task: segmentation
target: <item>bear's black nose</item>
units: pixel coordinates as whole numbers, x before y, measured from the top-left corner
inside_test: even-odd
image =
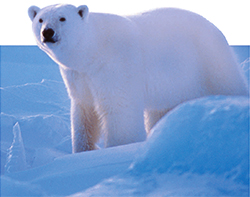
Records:
[[[53,29],[49,28],[48,29],[44,29],[42,33],[45,39],[50,39],[54,36],[54,32],[55,33]]]
[[[42,33],[43,37],[43,42],[46,43],[48,42],[53,43],[57,42],[57,41],[54,30],[50,28],[45,28],[47,29],[44,29]]]

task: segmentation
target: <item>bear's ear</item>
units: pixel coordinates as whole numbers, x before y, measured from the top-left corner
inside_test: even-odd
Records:
[[[33,20],[37,14],[40,10],[40,8],[36,6],[31,6],[28,10],[28,14],[31,20],[32,22]]]
[[[79,15],[82,19],[87,18],[89,11],[88,7],[86,5],[82,5],[78,7],[77,10],[77,11]]]

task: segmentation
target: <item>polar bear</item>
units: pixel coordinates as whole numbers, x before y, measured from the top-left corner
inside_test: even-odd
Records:
[[[99,138],[104,133],[105,147],[109,147],[136,142],[144,141],[151,129],[162,116],[179,104],[188,100],[209,95],[247,95],[246,81],[240,71],[224,36],[215,26],[202,17],[191,12],[172,8],[163,8],[132,16],[120,16],[111,14],[91,13],[86,5],[76,7],[72,5],[57,4],[41,9],[35,6],[31,6],[28,11],[29,16],[33,23],[32,27],[38,46],[44,51],[58,64],[69,95],[71,99],[71,129],[73,153],[96,149]]]

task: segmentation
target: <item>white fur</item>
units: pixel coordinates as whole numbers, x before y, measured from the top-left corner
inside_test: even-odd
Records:
[[[160,9],[135,16],[125,17],[109,14],[89,13],[87,6],[76,7],[69,5],[56,5],[40,9],[34,6],[29,9],[29,15],[33,23],[33,30],[39,47],[47,53],[59,65],[61,73],[71,99],[71,115],[73,152],[77,152],[95,149],[95,145],[99,139],[102,130],[105,134],[106,147],[146,140],[146,131],[149,132],[153,125],[169,110],[184,101],[208,95],[248,95],[244,80],[239,70],[225,38],[217,28],[205,19],[200,16],[190,12],[176,9]],[[56,32],[55,37],[58,41],[54,43],[43,43],[42,31],[46,28],[51,28]],[[60,17],[67,18],[64,22],[59,21]],[[41,24],[38,19],[44,20]]]

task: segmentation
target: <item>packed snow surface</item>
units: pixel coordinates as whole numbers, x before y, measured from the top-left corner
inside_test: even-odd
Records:
[[[55,69],[57,65],[52,62],[35,47],[12,47],[14,48],[2,47],[2,57],[1,64],[2,70],[1,107],[1,196],[139,196],[249,196],[249,99],[245,97],[235,97],[217,96],[202,98],[184,103],[178,106],[162,118],[154,128],[150,137],[144,142],[76,154],[71,154],[70,128],[69,113],[70,103],[63,82],[58,76],[59,70]],[[241,65],[249,81],[249,47],[235,47],[240,59]],[[25,68],[29,74],[18,79],[18,73],[10,74],[15,68],[21,70]],[[26,54],[32,54],[32,58],[28,59]],[[37,69],[46,70],[46,72],[37,72]]]

